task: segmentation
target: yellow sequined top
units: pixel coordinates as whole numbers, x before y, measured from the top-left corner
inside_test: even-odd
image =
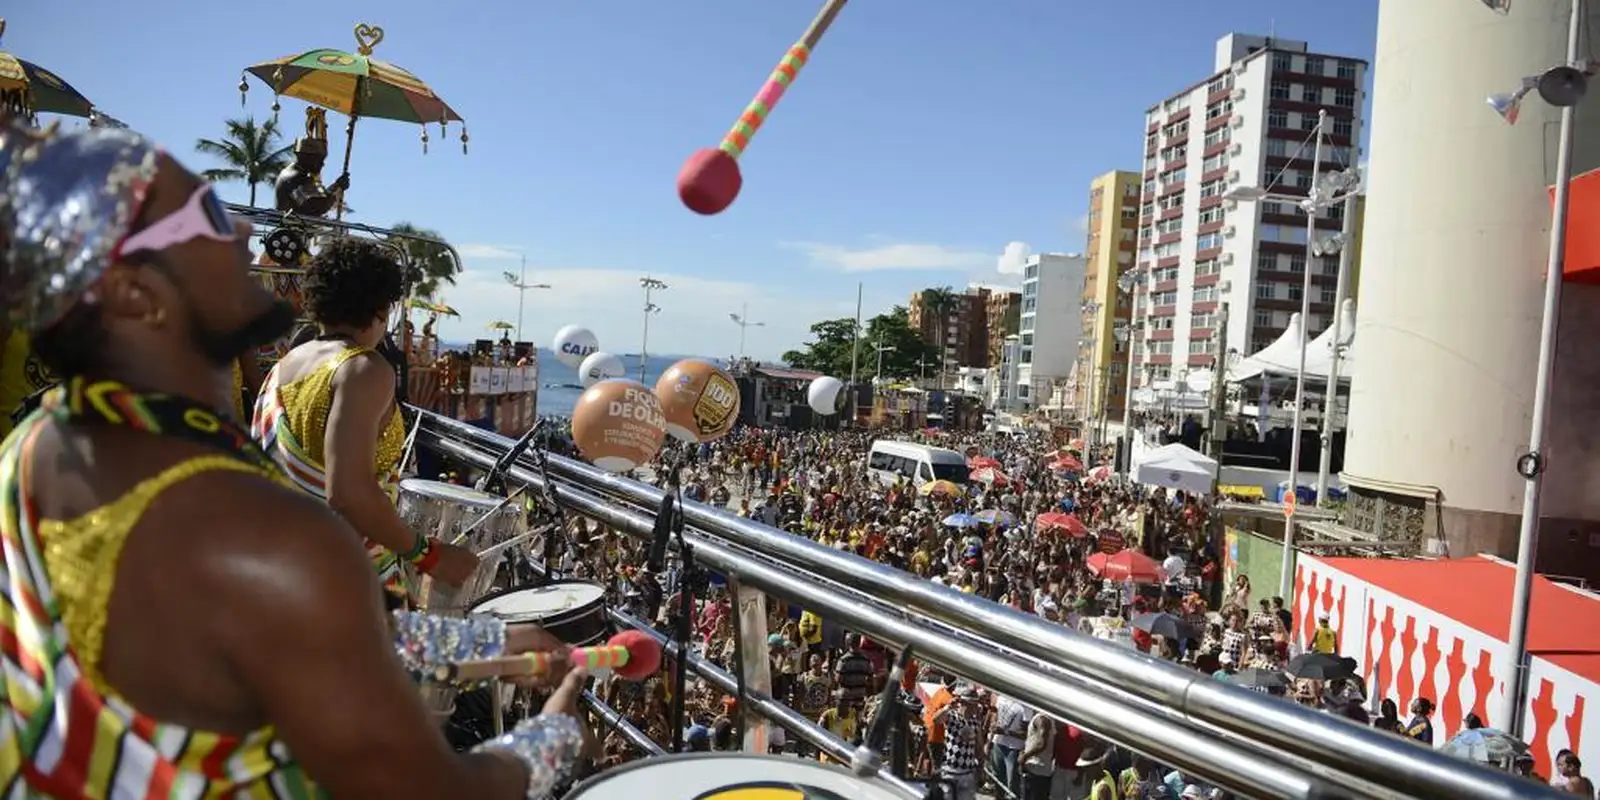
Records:
[[[334,392],[333,379],[339,368],[350,359],[358,355],[378,352],[371,348],[352,346],[337,354],[309,373],[291,382],[278,384],[277,391],[291,430],[304,449],[306,456],[318,464],[326,464],[324,448],[327,422],[331,412]],[[404,450],[405,431],[404,424],[398,413],[391,413],[377,444],[374,470],[380,481],[389,482]]]

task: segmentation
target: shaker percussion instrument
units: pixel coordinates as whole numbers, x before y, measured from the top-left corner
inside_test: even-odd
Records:
[[[603,772],[577,785],[567,796],[568,800],[635,800],[646,797],[668,800],[843,800],[903,800],[903,796],[874,781],[858,778],[840,767],[786,757],[735,753],[695,753],[661,756],[635,761]]]
[[[597,584],[578,581],[555,581],[543,586],[510,590],[481,600],[472,606],[471,613],[493,615],[511,623],[535,623],[562,642],[575,646],[586,646],[598,644],[606,639],[610,632],[603,587]]]

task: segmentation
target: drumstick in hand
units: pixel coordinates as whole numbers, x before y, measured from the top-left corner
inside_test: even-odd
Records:
[[[659,669],[662,653],[661,643],[646,633],[630,630],[614,635],[605,645],[573,648],[568,653],[571,664],[590,670],[610,670],[630,681],[644,680]],[[433,677],[440,681],[474,681],[497,677],[547,676],[552,670],[553,660],[549,653],[527,653],[486,659],[457,662],[437,669]]]

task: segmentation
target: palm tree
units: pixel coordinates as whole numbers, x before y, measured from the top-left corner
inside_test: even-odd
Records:
[[[250,205],[255,206],[257,184],[274,182],[278,174],[291,162],[292,145],[281,145],[282,136],[274,120],[269,120],[259,125],[252,116],[226,121],[227,134],[222,140],[200,139],[195,144],[196,151],[215,157],[226,166],[202,171],[202,177],[213,182],[246,182],[250,189]]]
[[[390,243],[405,252],[409,272],[408,279],[414,285],[413,292],[416,297],[433,297],[443,284],[454,285],[456,276],[460,271],[460,266],[438,232],[420,228],[408,222],[400,222],[390,227],[394,233],[403,235],[389,237]]]
[[[937,346],[940,365],[938,387],[943,390],[946,367],[946,351],[949,344],[948,338],[949,316],[957,308],[958,298],[953,286],[948,286],[925,289],[922,294],[923,303],[934,319],[938,320]]]

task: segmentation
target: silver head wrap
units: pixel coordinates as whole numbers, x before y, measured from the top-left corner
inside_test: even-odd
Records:
[[[102,128],[65,132],[53,127],[40,132],[13,121],[0,123],[0,302],[14,323],[31,332],[40,332],[61,319],[74,305],[86,298],[113,261],[116,249],[130,231],[157,171],[160,148],[141,135],[125,129]]]

